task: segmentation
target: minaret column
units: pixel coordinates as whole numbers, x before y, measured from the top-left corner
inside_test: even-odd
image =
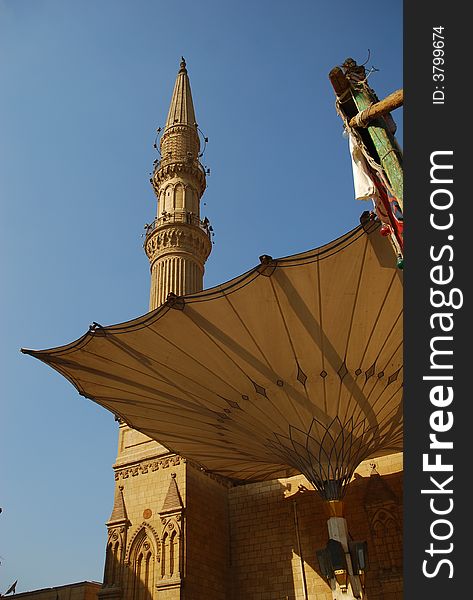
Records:
[[[199,160],[200,144],[189,79],[184,59],[182,59],[176,81],[165,127],[160,143],[161,160],[157,163],[151,180],[157,199],[157,217],[147,229],[144,247],[150,263],[151,278],[150,299],[150,310],[157,308],[165,302],[170,292],[179,296],[197,292],[203,289],[204,264],[211,251],[210,233],[208,219],[202,220],[200,216],[200,202],[206,186],[205,172]]]

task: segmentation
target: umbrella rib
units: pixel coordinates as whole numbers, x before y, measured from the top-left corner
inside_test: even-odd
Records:
[[[392,401],[398,394],[400,391],[402,394],[402,385],[398,385],[400,386],[394,390],[391,394],[386,400],[384,404],[380,407],[379,413],[381,413]],[[384,423],[391,413],[398,410],[398,405],[396,404],[383,418],[379,423],[380,427],[382,423]],[[381,399],[382,394],[381,394],[377,401],[377,402]]]
[[[228,353],[224,347],[238,347],[234,351],[241,356],[243,360],[252,366],[262,374],[268,380],[277,379],[271,371],[263,366],[258,359],[252,356],[234,340],[230,339],[228,335],[215,325],[206,320],[202,315],[198,315],[198,319],[195,311],[187,310],[186,314],[190,321],[193,322],[218,350],[236,366],[245,377],[249,381],[253,384],[254,382],[236,361]],[[263,423],[268,420],[269,415],[260,408],[256,402],[251,403],[262,413]],[[280,428],[280,423],[274,422],[276,429]],[[214,338],[208,331],[213,329]],[[199,320],[205,323],[206,327],[199,323]],[[217,339],[221,340],[222,346],[217,342]],[[194,317],[189,315],[189,311]]]
[[[225,379],[212,370],[206,365],[197,359],[192,355],[186,352],[180,347],[168,338],[153,330],[153,333],[171,345],[179,351],[183,353],[186,357],[191,359],[213,376],[233,389],[240,397],[241,391],[230,384],[228,379]],[[238,363],[219,345],[216,342],[209,333],[188,315],[186,310],[186,316],[201,333],[210,340],[212,344],[216,346],[220,351],[240,372],[246,380],[250,379],[246,373]],[[214,393],[205,386],[201,386],[206,388],[210,392]],[[175,372],[180,375],[178,371]],[[199,382],[194,382],[200,384]]]
[[[186,455],[188,453],[185,450],[186,444],[191,446],[196,445],[198,449],[203,448],[198,442],[199,438],[198,436],[190,441],[188,435],[183,435],[178,433],[174,433],[171,435],[167,434],[159,429],[148,427],[150,428],[142,428],[141,431],[150,437],[157,436],[162,440],[162,444],[166,446],[175,444],[173,443],[183,444],[184,452],[178,452],[178,454]],[[242,457],[263,461],[269,464],[275,464],[269,460],[267,448],[261,447],[259,450],[258,454],[254,453],[253,454],[247,453],[240,454],[238,451],[237,454],[233,459],[235,462],[239,462],[241,456]],[[206,437],[203,437],[205,443],[228,453],[229,448],[223,445],[216,443],[218,440],[210,440]],[[199,460],[202,455],[198,450],[195,453],[192,451],[193,456],[200,457],[196,460]],[[263,454],[265,458],[261,458]],[[192,461],[194,459],[189,457]]]
[[[123,342],[118,342],[107,335],[107,339],[113,343],[130,356],[141,364],[144,364],[136,357],[136,351],[129,347],[127,348]],[[204,399],[189,391],[181,388],[176,384],[174,380],[169,380],[161,374],[161,379],[154,377],[152,377],[158,381],[164,381],[179,390],[184,394],[193,396],[195,398],[200,398],[203,402]],[[170,367],[166,365],[166,368],[175,372],[178,376],[183,377],[204,388],[211,394],[215,393],[207,387]],[[134,371],[143,375],[147,375],[138,369],[137,369],[107,358],[99,356],[100,359],[108,360],[113,363],[122,366],[124,366]],[[225,383],[227,382],[214,373],[207,367],[198,361],[193,357],[187,353],[184,352],[185,355],[191,358],[208,371]],[[263,418],[262,422],[265,423],[268,417],[267,413],[263,411],[257,404],[252,403],[255,408],[260,412],[263,412]],[[179,349],[174,343],[155,331],[152,332],[162,339]],[[202,333],[208,337],[215,344],[214,340],[197,324],[193,324],[200,329]],[[163,365],[151,357],[146,357],[146,358],[162,366]],[[205,410],[210,410],[204,405],[201,406]],[[148,368],[154,373],[156,373],[155,369]],[[223,350],[221,351],[234,362]],[[276,423],[274,424],[278,427],[277,428],[281,426]],[[221,408],[217,403],[217,407],[221,410]],[[248,376],[243,372],[246,378]],[[236,366],[238,366],[235,362]]]
[[[283,312],[280,299],[274,284],[273,278],[270,277],[269,279],[273,295],[276,302],[280,319],[287,337],[287,340],[290,346],[295,364],[299,365],[296,352],[291,334],[290,333],[288,324]],[[302,427],[304,426],[304,420],[299,412],[297,404],[300,404],[295,397],[294,400],[285,388],[285,395],[298,418]],[[305,402],[303,407],[312,414],[312,404],[305,386],[304,384]],[[299,398],[300,394],[296,392]]]
[[[345,350],[343,359],[343,363],[346,367],[346,362],[350,343],[352,327],[353,327],[354,317],[357,304],[361,282],[365,266],[365,262],[368,244],[369,242],[367,235],[364,242],[363,252],[357,279],[356,289],[351,310],[351,314],[346,339]],[[347,387],[344,383],[344,378],[340,380],[337,402],[337,409],[336,414],[340,414],[342,390]],[[352,396],[351,394],[350,394],[347,404],[345,415],[346,419]],[[356,379],[351,379],[352,386],[356,383]]]
[[[228,295],[225,294],[225,299],[229,306],[232,311],[240,323],[242,327],[256,347],[266,363],[267,369],[274,372],[271,364],[263,350],[259,344],[232,303]],[[285,422],[287,418],[281,411],[278,405],[274,403],[270,397],[266,398],[276,411],[280,414]],[[279,378],[275,372],[275,374],[277,379]],[[269,278],[271,283],[271,278]]]
[[[401,311],[398,315],[394,321],[390,330],[385,337],[382,345],[377,354],[378,358],[380,356],[383,350],[386,346],[396,327],[402,315],[402,308]],[[398,345],[390,357],[392,358],[402,346],[403,342],[401,340]],[[374,385],[372,389],[368,394],[366,398],[369,398],[374,388]],[[358,414],[361,413],[361,409],[362,408],[358,407]],[[363,385],[363,390],[367,382],[367,381]],[[374,409],[374,403],[373,406]]]
[[[204,411],[211,414],[204,414],[193,405],[191,407],[184,405],[184,401],[180,398],[171,396],[171,404],[160,403],[158,407],[154,406],[155,403],[152,398],[148,396],[143,396],[151,401],[152,405],[150,406],[146,403],[147,410],[157,412],[160,416],[162,421],[162,415],[176,415],[174,399],[179,403],[179,419],[196,419],[197,416],[204,420],[200,423],[213,427],[213,424],[205,420],[215,415],[213,410],[204,408]],[[254,422],[246,411],[242,411],[242,414],[236,413],[238,418],[233,417],[228,419],[224,426],[233,437],[241,437],[241,440],[248,446],[245,435],[251,434],[253,440],[258,438],[265,439],[264,434],[259,433],[254,427]],[[95,394],[96,401],[101,400],[102,405],[113,403],[129,405],[130,403],[138,407],[143,407],[143,403],[138,403],[124,398],[120,399]],[[120,391],[121,388],[99,384],[104,388]],[[190,414],[186,416],[183,412],[189,412]],[[137,413],[135,416],[139,417],[141,413]],[[174,421],[166,421],[171,424]],[[273,433],[269,429],[268,433]]]
[[[386,384],[381,391],[378,397],[373,403],[373,409],[379,401],[384,392],[387,388]],[[394,357],[400,348],[402,348],[402,343],[400,343],[391,356]],[[372,394],[376,386],[375,384],[370,392],[369,396],[370,395]],[[403,364],[397,369],[398,371],[403,368]]]
[[[342,361],[336,349],[332,346],[325,333],[307,306],[297,294],[287,277],[284,281],[285,287],[281,286],[289,302],[293,307],[295,314],[306,329],[308,333],[316,344],[320,347],[323,339],[324,341],[324,355],[329,363],[336,372],[338,370]],[[377,422],[374,414],[362,393],[361,389],[354,385],[354,389],[357,391],[359,404],[364,406],[365,414],[372,426]],[[347,373],[345,377],[353,378],[351,374]],[[283,281],[282,276],[279,280]],[[324,414],[325,419],[327,414]]]
[[[90,367],[82,367],[81,368],[87,372],[91,372],[101,376],[105,378],[109,378],[116,381],[121,380],[128,385],[139,386],[136,382],[131,383],[127,380],[122,377],[113,376],[109,376],[106,372],[95,369],[91,369]],[[169,393],[160,391],[159,394],[161,395],[170,396],[171,400],[175,400],[179,402],[182,408],[183,404],[190,405],[189,401],[175,396],[170,395]],[[191,411],[195,414],[201,414],[197,408],[199,407],[205,411],[213,411],[204,405],[191,403]],[[98,357],[104,360],[111,362],[122,367],[125,366],[125,367],[144,375],[145,373],[127,365],[123,365],[123,364],[105,357]],[[186,395],[196,396],[190,391],[180,389],[176,386],[173,386],[177,389],[179,389]],[[155,389],[148,386],[141,385],[142,389],[147,389],[151,391],[155,392]],[[114,390],[113,386],[108,386],[103,383],[99,384],[104,387],[110,387]],[[86,384],[93,383],[86,380],[81,380]],[[250,415],[245,414],[244,417],[249,419]],[[163,379],[160,380],[156,377],[152,377],[159,381],[163,381]],[[153,397],[147,396],[146,397],[151,399]],[[254,435],[255,431],[252,431],[252,435]],[[241,429],[242,424],[238,425]],[[132,355],[134,359],[137,357]],[[124,400],[124,404],[128,401]],[[158,410],[157,408],[152,410]],[[94,354],[89,352],[88,352],[90,354]],[[248,427],[248,424],[245,425]],[[137,394],[133,392],[135,395]],[[244,416],[242,415],[240,418]],[[250,426],[251,428],[251,421]]]
[[[87,351],[87,353],[92,355],[101,360],[109,362],[120,367],[128,369],[135,373],[148,377],[155,380],[159,383],[164,383],[186,395],[201,400],[201,397],[191,391],[184,389],[176,384],[174,380],[168,378],[161,373],[159,373],[153,369],[149,368],[153,375],[150,375],[136,368],[124,363]],[[92,372],[101,375],[105,378],[116,380],[121,380],[126,384],[128,380],[116,375],[109,375],[104,371],[100,371],[95,368]],[[180,377],[184,377],[194,384],[199,383],[170,367],[159,362],[154,359],[150,359],[155,363],[168,369]],[[144,386],[135,381],[127,383],[128,385],[140,387],[153,391],[157,391],[149,386]],[[197,405],[208,410],[206,406],[198,402]],[[160,391],[159,394],[170,395],[166,392]],[[81,367],[91,373],[90,368]],[[211,390],[204,388],[212,394]],[[217,403],[215,407],[220,408]],[[136,359],[132,354],[131,356]]]
[[[212,376],[233,389],[233,391],[238,393],[238,390],[229,384],[227,380],[224,379],[212,370],[206,365],[184,350],[172,341],[150,327],[149,331],[164,341],[183,354],[187,358],[192,360],[202,368],[209,372]],[[177,375],[177,379],[184,378],[190,381],[194,384],[198,385],[206,390],[210,393],[215,393],[209,388],[200,382],[193,379],[181,371],[172,366],[167,365],[150,356],[145,358],[154,363],[171,371]],[[117,345],[125,352],[127,352],[127,348],[123,348],[125,342],[119,342],[113,338],[107,338]],[[165,380],[174,387],[178,388],[174,380]],[[138,360],[131,351],[130,356]],[[156,373],[156,371],[150,367],[151,372]],[[144,375],[141,371],[136,371]],[[165,376],[161,375],[161,379]]]
[[[319,317],[319,321],[321,330],[323,331],[324,324],[324,318],[322,305],[321,284],[321,273],[320,262],[317,262],[317,289],[318,295]],[[325,378],[323,378],[324,406],[325,413],[329,415],[328,404],[328,396],[327,383]],[[321,352],[322,369],[325,373],[325,346],[324,342],[325,340],[324,336],[321,336],[319,347]]]
[[[378,311],[376,317],[373,322],[370,333],[366,341],[364,350],[360,360],[360,365],[362,364],[368,351],[370,344],[380,320],[383,309],[386,304],[396,277],[396,273],[394,272],[388,287]],[[394,320],[390,330],[384,338],[384,340],[377,354],[378,357],[386,345],[388,340],[397,324],[402,314],[402,307],[398,315]],[[351,392],[347,404],[347,408],[345,412],[345,418],[348,413],[348,409],[352,399],[355,401],[358,406],[359,412],[363,410],[358,401],[354,396],[353,391],[353,387],[349,388]],[[361,389],[365,389],[366,382],[365,380]]]
[[[263,350],[249,329],[231,301],[228,294],[224,294],[224,298],[227,303],[244,330],[255,346],[263,358],[266,363],[267,368],[272,371],[272,367],[270,362],[265,354]]]

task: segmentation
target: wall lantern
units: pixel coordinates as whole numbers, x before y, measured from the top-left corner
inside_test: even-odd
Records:
[[[349,573],[346,556],[342,544],[338,541],[333,539],[329,539],[325,548],[320,549],[316,551],[317,558],[322,575],[328,580],[335,578],[342,592],[346,593],[348,589]],[[349,544],[349,550],[353,571],[353,575],[359,576],[360,585],[364,588],[365,573],[368,568],[367,541],[351,541]],[[355,587],[354,590],[355,597],[361,597],[361,588],[358,592],[358,585],[352,582]]]
[[[349,549],[351,557],[354,575],[355,574],[359,575],[361,584],[364,587],[365,574],[368,568],[368,562],[367,541],[349,541]]]
[[[329,539],[325,549],[317,550],[317,556],[320,568],[324,576],[328,579],[335,578],[340,587],[341,591],[345,593],[348,588],[348,569],[344,550],[342,544],[338,541],[333,539]]]

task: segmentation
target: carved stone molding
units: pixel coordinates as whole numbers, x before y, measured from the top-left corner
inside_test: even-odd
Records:
[[[191,158],[184,160],[175,160],[171,157],[164,158],[158,163],[157,167],[152,176],[151,180],[155,193],[159,195],[164,183],[169,180],[178,177],[186,176],[196,182],[199,195],[200,197],[204,193],[206,186],[206,179],[204,169],[198,160]]]
[[[181,511],[167,516],[161,516],[160,518],[162,526],[161,539],[167,531],[170,535],[174,530],[180,538],[181,534],[181,527],[180,525],[182,521],[182,509]]]
[[[171,225],[164,225],[156,229],[148,238],[145,245],[145,250],[151,265],[160,258],[168,254],[173,254],[177,252],[182,252],[188,254],[198,262],[202,268],[211,250],[211,243],[206,233],[198,227],[186,224],[178,224],[174,223]]]
[[[156,471],[160,469],[164,469],[181,464],[186,461],[182,457],[175,455],[169,457],[145,462],[127,467],[122,469],[118,468],[115,472],[115,480],[126,479],[131,476],[133,477],[150,472]]]
[[[113,542],[120,540],[122,542],[126,533],[127,529],[128,528],[122,525],[120,526],[108,526],[108,543]]]

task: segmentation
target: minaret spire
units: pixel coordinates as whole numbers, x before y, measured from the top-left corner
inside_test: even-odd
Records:
[[[166,128],[170,127],[178,123],[196,127],[196,120],[191,91],[189,79],[186,67],[186,60],[182,57],[178,74],[176,80],[166,123]]]
[[[170,292],[179,296],[200,291],[203,287],[204,264],[211,250],[210,234],[207,220],[202,221],[200,217],[200,201],[206,186],[205,172],[199,160],[200,144],[190,84],[185,61],[182,57],[174,88],[166,123],[160,143],[161,160],[157,163],[151,181],[158,200],[157,217],[147,229],[145,244],[145,250],[150,262],[151,274],[150,311],[165,303]]]

